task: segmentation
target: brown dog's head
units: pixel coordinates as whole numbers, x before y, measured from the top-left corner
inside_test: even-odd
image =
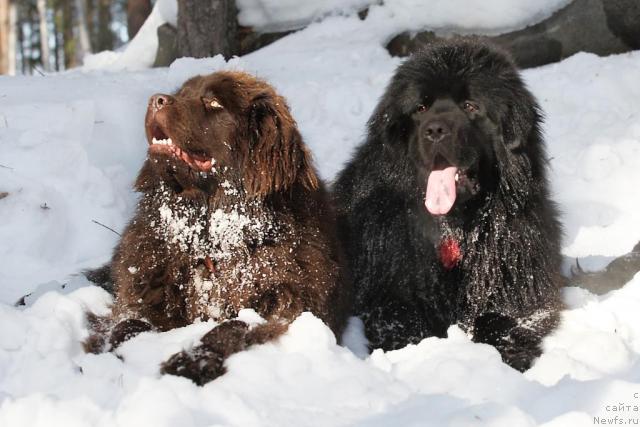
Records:
[[[317,188],[318,180],[311,163],[310,157],[284,99],[267,83],[248,74],[240,72],[219,72],[206,76],[200,76],[190,79],[173,95],[156,94],[150,98],[145,121],[146,134],[149,145],[148,160],[138,179],[137,188],[143,191],[151,187],[158,177],[177,193],[188,195],[197,192],[213,193],[219,184],[225,180],[239,186],[248,197],[264,197],[272,193],[288,190],[296,183],[310,190]]]

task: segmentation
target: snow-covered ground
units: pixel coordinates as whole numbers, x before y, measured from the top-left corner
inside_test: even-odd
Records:
[[[323,177],[331,180],[363,136],[365,122],[399,61],[388,56],[382,45],[385,36],[355,16],[333,16],[251,55],[225,63],[221,58],[177,60],[170,68],[123,73],[96,71],[32,77],[0,78],[0,192],[10,193],[0,203],[0,426],[317,426],[340,425],[377,426],[592,426],[595,417],[640,422],[640,275],[618,291],[599,297],[577,288],[565,289],[567,305],[561,328],[546,340],[544,356],[524,376],[503,364],[493,347],[472,343],[454,326],[446,339],[433,338],[397,351],[362,356],[362,327],[353,319],[347,340],[355,352],[336,345],[329,330],[311,315],[302,315],[279,341],[236,354],[228,360],[229,373],[202,388],[185,379],[158,375],[157,365],[175,351],[196,342],[213,324],[201,323],[164,333],[143,333],[122,346],[123,361],[113,354],[84,355],[79,342],[87,335],[84,310],[105,313],[111,300],[107,294],[74,273],[107,261],[118,236],[94,222],[122,231],[137,200],[129,188],[147,152],[142,120],[149,95],[173,90],[191,75],[229,68],[247,70],[271,81],[288,100]],[[640,82],[640,52],[604,58],[582,53],[557,64],[524,72],[525,79],[546,112],[545,130],[551,159],[553,193],[564,213],[566,228],[563,250],[567,257],[588,257],[592,267],[627,251],[640,239]],[[14,300],[36,289],[26,308],[13,308]]]

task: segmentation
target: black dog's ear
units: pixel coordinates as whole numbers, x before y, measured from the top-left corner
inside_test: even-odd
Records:
[[[505,147],[511,150],[516,149],[527,143],[526,142],[531,131],[531,124],[526,118],[526,116],[530,116],[521,106],[510,106],[508,111],[501,123],[503,140]]]
[[[412,115],[415,113],[420,103],[425,101],[419,97],[420,88],[414,86],[404,78],[398,75],[393,78],[378,103],[368,122],[368,136],[374,140],[381,140],[393,143],[398,141],[403,143],[407,141],[407,135],[412,132],[415,125]]]
[[[511,80],[517,80],[517,87],[510,98],[520,101],[510,104],[501,122],[502,133],[506,147],[512,150],[518,150],[530,144],[538,144],[542,137],[539,125],[543,119],[541,112],[534,97],[525,87],[519,76],[508,75]]]
[[[286,190],[298,183],[308,190],[314,190],[318,188],[318,178],[312,165],[311,156],[303,141],[284,99],[276,95],[268,94],[262,94],[254,99],[250,107],[248,129],[250,143],[245,157],[244,172],[243,178],[245,189],[250,196],[263,197],[271,193]]]
[[[508,212],[518,212],[525,208],[529,199],[533,176],[533,166],[531,162],[531,151],[542,151],[541,136],[536,122],[524,122],[526,115],[523,111],[514,110],[505,115],[505,119],[495,127],[495,134],[500,136],[494,142],[494,148],[497,159],[500,166],[499,191],[502,195],[501,200],[507,202]],[[542,153],[534,153],[534,158]],[[532,115],[532,121],[536,118]]]
[[[382,137],[388,140],[395,140],[394,136],[401,129],[397,122],[401,115],[402,106],[403,98],[399,99],[392,94],[405,93],[406,89],[406,85],[398,82],[397,78],[391,81],[377,105],[368,122],[368,128],[369,136],[377,139]]]

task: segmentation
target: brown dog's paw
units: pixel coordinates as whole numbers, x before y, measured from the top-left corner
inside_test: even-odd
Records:
[[[245,337],[248,330],[248,325],[240,320],[229,320],[218,325],[202,337],[201,342],[206,346],[220,354],[225,358],[236,352],[243,350],[246,346]]]
[[[99,316],[90,312],[86,312],[86,318],[90,335],[86,340],[82,342],[83,347],[86,353],[98,354],[109,351],[109,347],[107,337],[113,325],[112,319],[109,317]]]
[[[201,340],[202,344],[188,351],[182,351],[174,355],[161,365],[161,373],[182,376],[190,379],[201,386],[225,373],[224,360],[231,355],[242,350],[246,347],[246,338],[248,327],[246,323],[236,320],[231,320],[220,324],[204,335]]]
[[[94,333],[89,336],[86,340],[81,343],[86,353],[97,354],[103,353],[103,352],[107,351],[107,347],[106,340],[104,335],[99,333]]]
[[[200,345],[189,351],[182,351],[173,355],[165,362],[161,366],[161,373],[185,377],[190,379],[196,384],[201,386],[227,372],[223,365],[225,357],[210,347],[205,345]]]
[[[126,319],[115,325],[111,332],[109,342],[112,350],[120,346],[123,342],[128,340],[139,334],[153,329],[152,325],[142,320],[136,319]]]

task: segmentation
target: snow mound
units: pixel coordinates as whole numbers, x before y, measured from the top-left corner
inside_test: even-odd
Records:
[[[542,21],[572,1],[570,0],[545,0],[533,2],[522,2],[506,0],[485,0],[480,2],[465,0],[433,0],[426,2],[419,0],[385,0],[383,5],[371,8],[369,21],[374,25],[386,25],[389,36],[405,31],[412,31],[431,30],[440,35],[448,35],[455,34],[466,35],[470,34],[495,35],[518,30]]]
[[[265,32],[272,32],[293,30],[301,28],[318,19],[334,14],[348,14],[363,9],[378,0],[256,0],[238,0],[236,4],[238,9],[238,20],[240,25],[252,27],[258,31]]]
[[[346,0],[238,0],[237,5],[239,10],[238,19],[241,25],[252,27],[259,32],[287,31],[302,28],[312,22],[330,15],[352,14],[369,6],[370,12],[366,20],[370,26],[387,33],[386,38],[403,31],[435,30],[439,34],[497,34],[520,29],[539,22],[551,16],[554,12],[567,5],[572,0],[546,0],[534,2],[516,2],[508,0],[486,0],[481,2],[466,0],[431,0],[427,2],[420,0]]]
[[[277,342],[254,347],[229,358],[227,374],[201,388],[181,377],[160,376],[157,366],[177,350],[192,347],[215,323],[198,323],[163,333],[145,332],[125,343],[116,354],[84,354],[79,343],[88,335],[84,319],[85,309],[104,314],[111,300],[103,290],[88,285],[84,279],[76,278],[64,293],[49,291],[24,310],[0,305],[0,425],[37,427],[55,425],[137,426],[212,425],[245,426],[299,425],[304,426],[348,425],[376,426],[397,425],[586,426],[595,417],[615,417],[610,407],[633,403],[638,384],[632,380],[640,375],[640,312],[640,275],[623,289],[598,298],[574,287],[565,292],[569,308],[564,314],[561,328],[546,340],[545,354],[525,376],[502,363],[494,347],[472,343],[460,329],[451,326],[447,339],[429,338],[400,350],[385,353],[379,350],[363,360],[337,344],[332,332],[318,319],[308,313],[301,315]],[[258,318],[249,310],[241,318],[255,322]]]
[[[524,73],[527,82],[538,99],[545,114],[545,130],[552,170],[551,181],[556,200],[560,203],[566,235],[563,252],[569,257],[581,257],[591,255],[620,255],[629,251],[640,238],[640,208],[637,190],[640,176],[640,86],[635,78],[640,72],[640,51],[627,54],[600,59],[594,54],[580,53],[558,64],[554,64]]]
[[[117,51],[105,51],[85,56],[83,60],[82,71],[101,70],[119,71],[124,70],[138,70],[152,67],[155,60],[158,45],[157,28],[167,22],[175,27],[177,23],[177,0],[157,0],[150,14],[134,38]]]

